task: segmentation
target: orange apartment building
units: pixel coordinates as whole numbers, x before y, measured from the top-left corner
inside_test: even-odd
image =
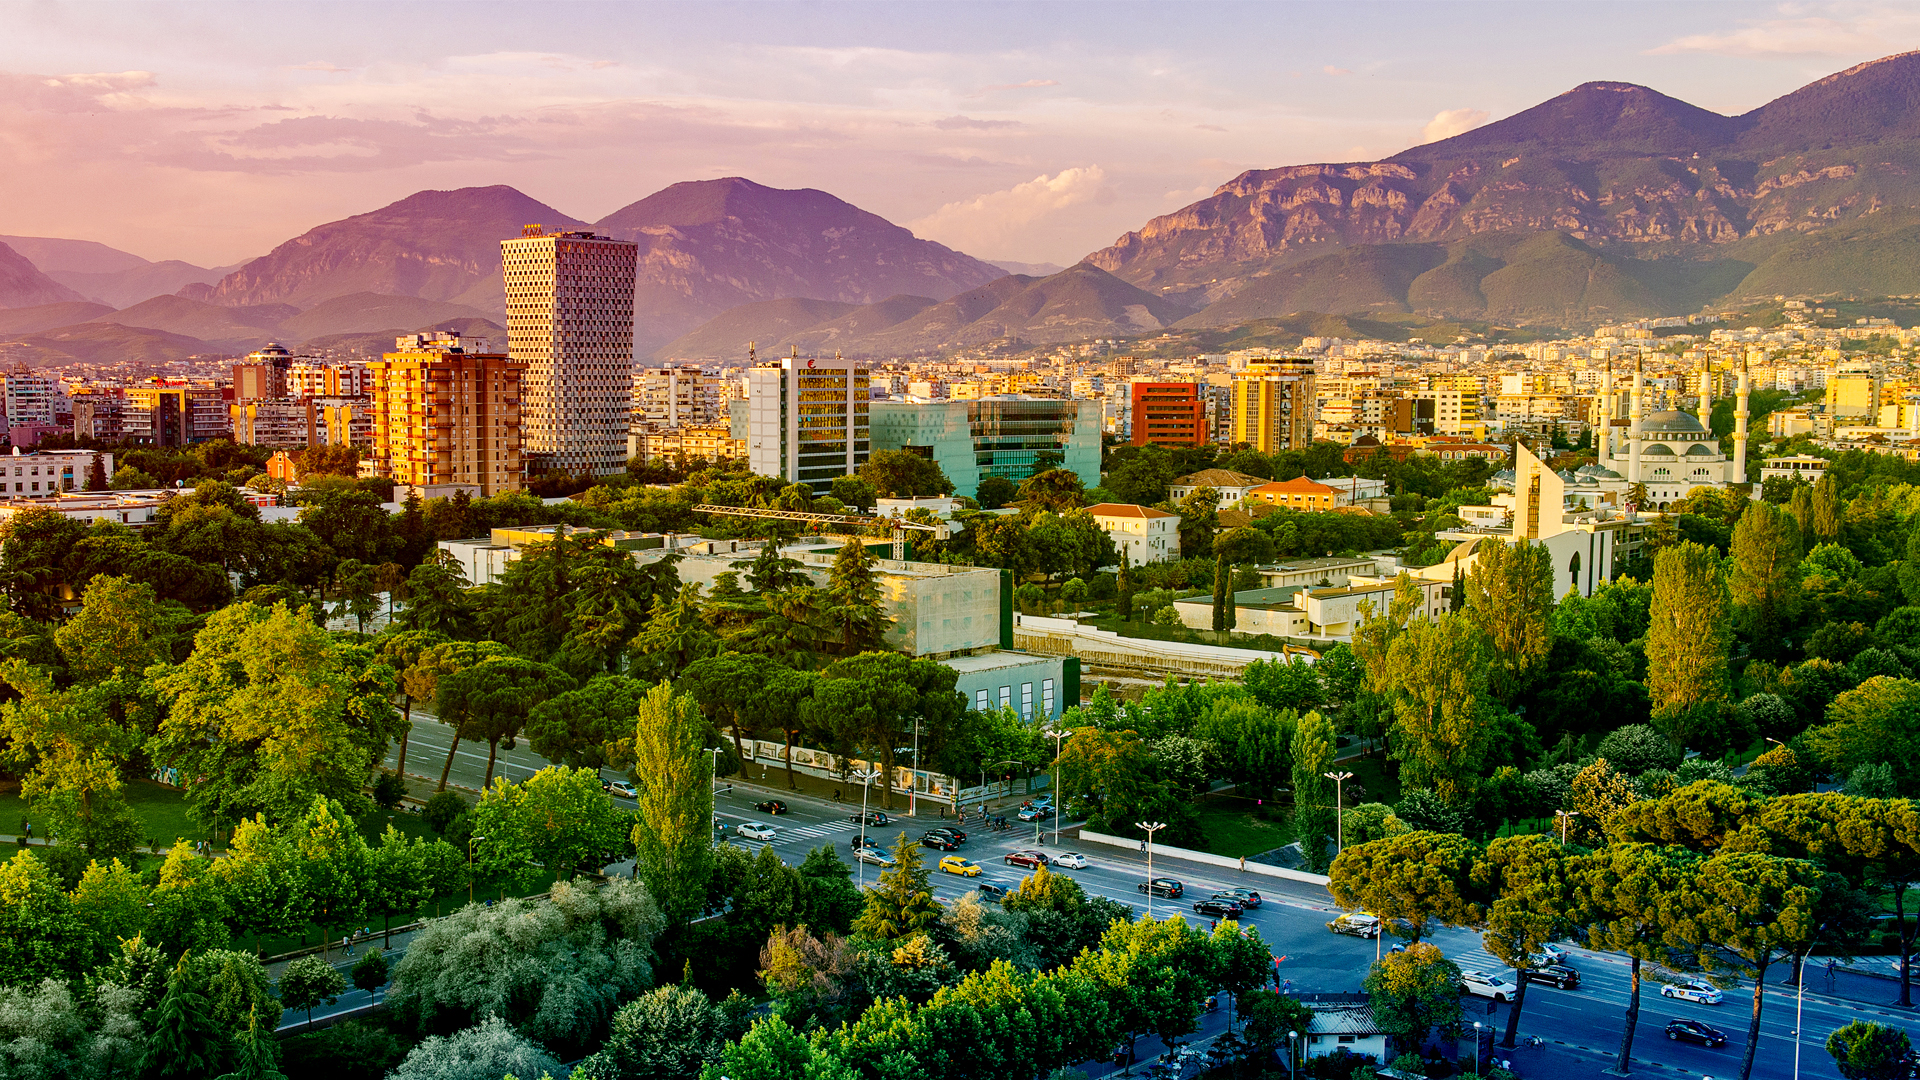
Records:
[[[397,338],[395,351],[369,365],[373,379],[373,448],[361,466],[363,474],[393,480],[400,498],[404,489],[424,497],[450,496],[461,489],[474,496],[492,496],[522,488],[521,431],[521,382],[525,364],[498,353],[468,353],[458,334],[414,334]]]

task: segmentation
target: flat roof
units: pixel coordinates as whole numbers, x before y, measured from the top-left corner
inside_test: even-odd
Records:
[[[1265,564],[1259,564],[1256,569],[1264,571],[1306,571],[1373,564],[1377,559],[1366,557],[1310,557]]]
[[[979,654],[953,657],[940,662],[962,673],[975,673],[1058,662],[1064,661],[1064,657],[1004,650]]]

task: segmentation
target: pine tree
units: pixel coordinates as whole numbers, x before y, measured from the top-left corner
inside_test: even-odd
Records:
[[[828,588],[829,614],[840,634],[840,652],[849,656],[879,648],[888,622],[882,607],[881,591],[874,574],[873,559],[862,541],[851,537],[840,551],[830,573]]]
[[[1461,560],[1455,560],[1453,570],[1453,578],[1450,596],[1449,611],[1456,613],[1464,610],[1466,603],[1466,587]]]
[[[102,455],[97,452],[92,455],[86,486],[86,491],[103,491],[108,490],[109,482],[106,474]]]
[[[1120,619],[1124,621],[1131,620],[1132,614],[1134,587],[1131,574],[1130,561],[1124,548],[1121,553],[1121,562],[1117,578],[1117,608]]]
[[[234,1050],[232,1071],[217,1080],[286,1080],[285,1075],[277,1069],[278,1043],[271,1030],[264,1030],[256,1008],[250,1012],[248,1030],[237,1039]],[[368,956],[379,956],[379,952],[368,952]]]
[[[145,1019],[149,1039],[141,1070],[148,1077],[178,1077],[194,1080],[222,1073],[229,1050],[226,1039],[214,1023],[210,1003],[189,985],[183,957],[169,981],[167,993]]]
[[[892,851],[897,866],[881,873],[878,883],[866,891],[865,905],[854,925],[855,932],[877,940],[892,940],[911,936],[927,928],[939,918],[943,908],[933,896],[930,883],[931,872],[923,863],[920,845],[903,832],[896,841]]]

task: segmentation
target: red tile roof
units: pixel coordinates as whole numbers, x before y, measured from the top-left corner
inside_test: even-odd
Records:
[[[1087,508],[1092,515],[1098,517],[1125,517],[1147,519],[1176,517],[1180,515],[1132,504],[1101,503]]]

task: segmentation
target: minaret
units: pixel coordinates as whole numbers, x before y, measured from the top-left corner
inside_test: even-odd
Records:
[[[1712,377],[1711,360],[1703,360],[1700,375],[1698,402],[1698,418],[1702,427],[1710,431],[1712,406]]]
[[[1746,358],[1743,353],[1738,373],[1734,411],[1733,453],[1734,461],[1730,472],[1731,482],[1737,484],[1747,484],[1746,469],[1749,409],[1749,375]]]
[[[1602,468],[1613,469],[1613,452],[1612,421],[1617,410],[1617,398],[1612,380],[1611,369],[1611,359],[1609,354],[1604,371],[1601,399],[1605,404],[1604,410],[1596,409],[1596,412],[1601,412],[1600,421],[1602,425],[1600,437],[1597,441],[1598,451],[1598,463]]]
[[[1629,405],[1629,446],[1628,483],[1637,483],[1641,481],[1641,423],[1644,380],[1643,359],[1636,355]]]

